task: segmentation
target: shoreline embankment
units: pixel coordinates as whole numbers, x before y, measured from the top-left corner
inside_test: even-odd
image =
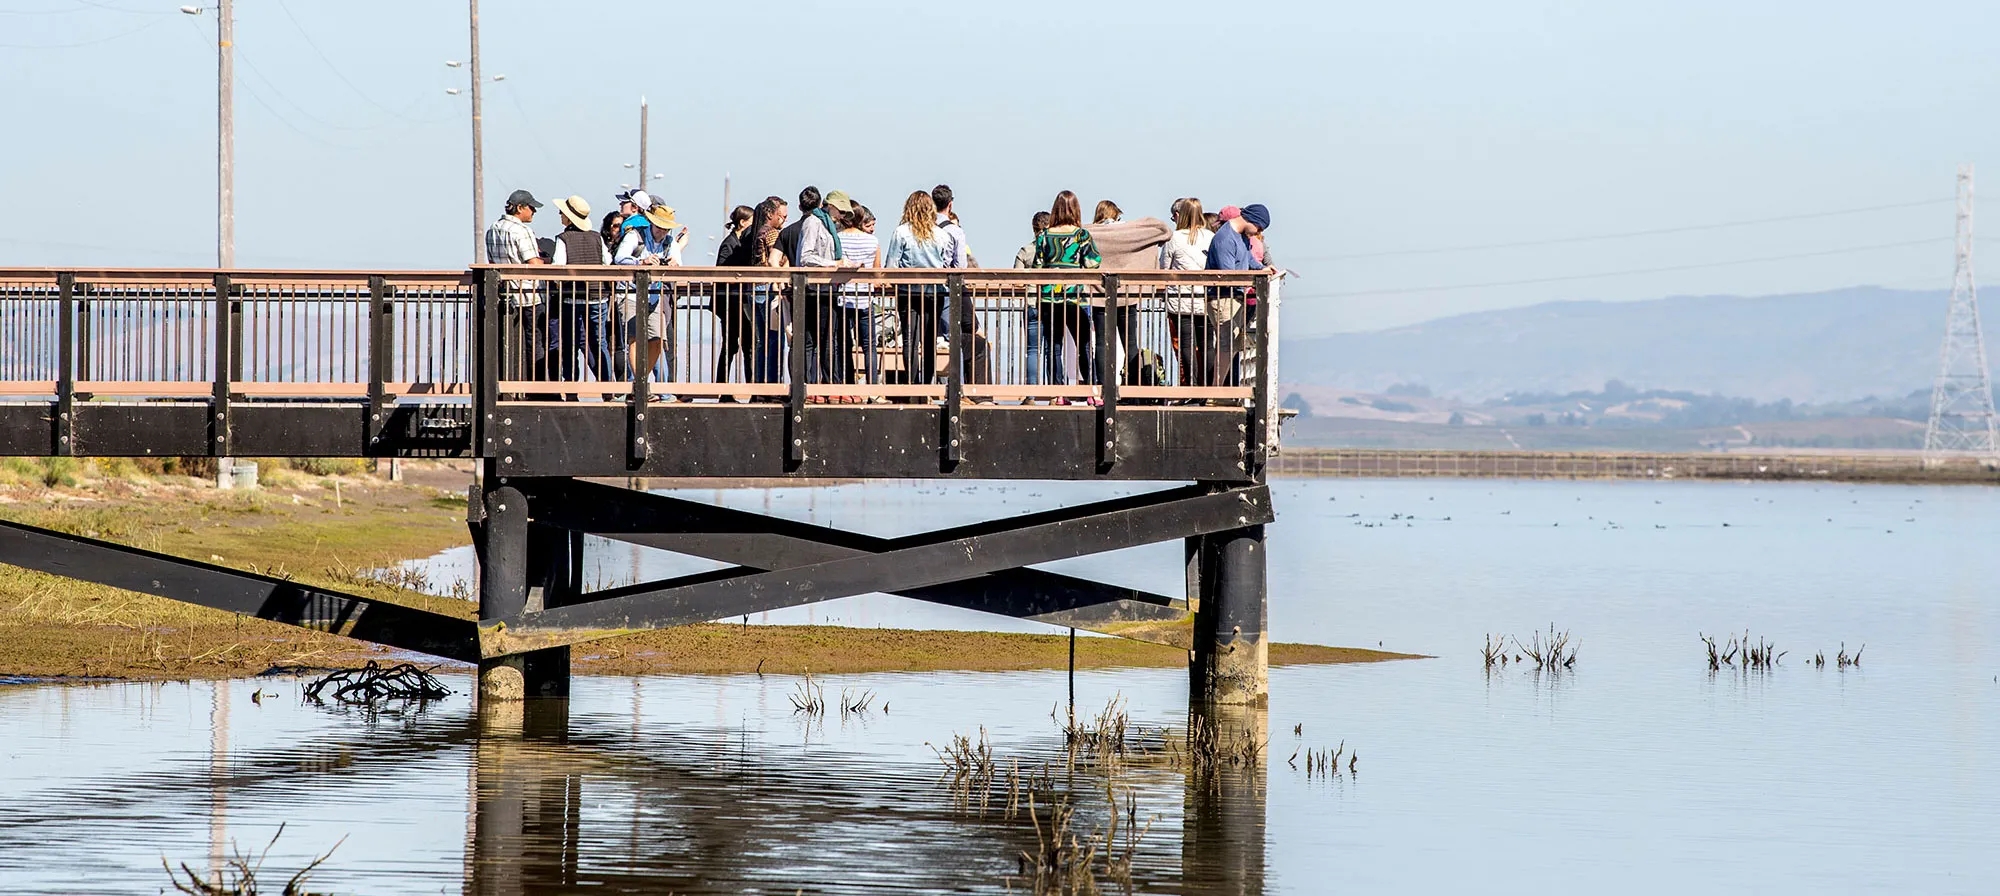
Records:
[[[1813,481],[1905,484],[2000,485],[2000,470],[1976,457],[1953,457],[1929,464],[1920,453],[1789,452],[1785,453],[1719,452],[1709,453],[1479,451],[1366,449],[1286,447],[1269,461],[1269,475],[1296,478],[1466,478]]]

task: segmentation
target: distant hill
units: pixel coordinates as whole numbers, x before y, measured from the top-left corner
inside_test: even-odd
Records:
[[[1839,402],[1870,396],[1901,396],[1928,386],[1936,371],[1948,293],[1858,287],[1819,293],[1755,297],[1689,296],[1637,302],[1561,302],[1455,316],[1395,329],[1286,340],[1281,354],[1282,380],[1380,393],[1395,383],[1423,384],[1437,394],[1478,402],[1512,392],[1563,392],[1597,389],[1613,378],[1639,389],[1662,388],[1745,397],[1762,401]]]

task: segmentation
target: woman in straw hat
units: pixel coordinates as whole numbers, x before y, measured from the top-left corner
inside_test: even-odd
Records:
[[[652,199],[640,217],[646,222],[645,228],[633,228],[644,233],[645,251],[637,256],[640,264],[680,266],[682,253],[688,238],[687,228],[678,226],[674,209],[656,198]],[[656,366],[664,348],[665,341],[674,338],[671,329],[675,322],[671,286],[656,283],[646,298],[647,338],[643,356],[649,370]],[[635,309],[633,325],[633,348],[636,355],[639,351],[637,336],[637,313]],[[661,299],[663,293],[670,297],[663,303]]]
[[[579,357],[599,381],[614,382],[627,380],[625,340],[615,334],[618,320],[610,305],[609,284],[599,281],[555,281],[552,290],[562,301],[550,336],[556,379],[571,381],[582,379],[578,363]],[[555,205],[566,227],[555,239],[552,265],[610,265],[612,256],[602,236],[591,227],[589,204],[581,197],[573,194]]]

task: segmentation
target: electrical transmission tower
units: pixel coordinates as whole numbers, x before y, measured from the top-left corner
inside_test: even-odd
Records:
[[[1973,455],[1989,461],[1996,460],[1996,415],[1978,309],[1973,263],[1973,167],[1969,164],[1960,166],[1957,178],[1956,266],[1939,371],[1934,387],[1931,414],[1925,438],[1925,463],[1935,465],[1952,455]]]

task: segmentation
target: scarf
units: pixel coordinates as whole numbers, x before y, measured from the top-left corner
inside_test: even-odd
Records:
[[[633,216],[625,221],[623,225],[623,230],[639,230],[644,250],[651,254],[663,254],[666,248],[663,240],[656,240],[655,235],[655,230],[647,219],[642,214]]]
[[[826,228],[832,240],[835,260],[839,261],[843,259],[841,242],[838,231],[833,222],[829,213],[823,207],[814,209],[811,214],[819,220]]]

